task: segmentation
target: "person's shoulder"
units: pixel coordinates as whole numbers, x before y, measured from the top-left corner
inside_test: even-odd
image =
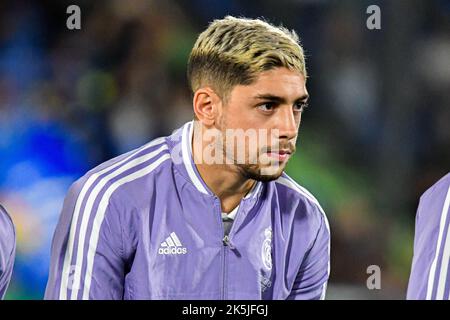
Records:
[[[5,231],[5,233],[1,232],[0,233],[1,234],[9,234],[14,233],[14,225],[12,220],[5,208],[1,205],[0,206],[0,229],[1,231]]]
[[[167,141],[167,137],[160,137],[151,141],[146,144],[128,152],[115,157],[98,165],[86,173],[85,176],[110,174],[120,174],[126,172],[131,172],[139,170],[143,166],[158,163],[158,160],[170,153]]]
[[[15,246],[15,230],[13,222],[11,218],[4,207],[0,205],[0,236],[1,234],[0,241],[0,255],[9,255],[14,250]]]
[[[277,189],[281,189],[283,194],[287,197],[292,198],[298,199],[305,203],[309,206],[314,208],[318,211],[323,213],[324,211],[319,202],[312,193],[295,181],[295,180],[285,173],[283,173],[279,178],[274,181]]]
[[[328,222],[324,211],[318,200],[307,189],[296,182],[295,180],[285,173],[283,173],[279,178],[274,181],[276,189],[278,190],[279,197],[283,197],[282,201],[286,203],[295,204],[299,211],[307,216],[315,219],[316,220],[323,220],[327,225]]]
[[[113,192],[125,185],[131,185],[142,182],[141,178],[150,179],[154,177],[156,172],[168,167],[167,164],[171,162],[170,150],[167,141],[167,137],[160,137],[140,147],[102,163],[89,171],[84,175],[73,183],[68,193],[75,195],[89,193],[94,193]]]
[[[430,187],[423,193],[421,197],[421,201],[425,201],[429,199],[445,197],[445,193],[446,194],[449,192],[450,186],[450,172],[449,172]]]

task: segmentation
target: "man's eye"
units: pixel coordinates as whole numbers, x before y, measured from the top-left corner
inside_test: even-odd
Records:
[[[294,111],[296,111],[303,112],[308,106],[308,104],[304,102],[299,102],[301,103],[296,103],[294,106]]]
[[[259,109],[263,111],[268,112],[273,111],[275,107],[274,108],[274,104],[270,103],[264,103],[266,104],[262,104],[258,106]]]

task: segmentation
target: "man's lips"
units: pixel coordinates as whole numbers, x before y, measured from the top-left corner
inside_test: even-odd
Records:
[[[267,151],[267,155],[271,158],[275,159],[282,162],[288,159],[291,154],[292,154],[291,150],[287,149],[284,149],[280,150],[269,150]]]

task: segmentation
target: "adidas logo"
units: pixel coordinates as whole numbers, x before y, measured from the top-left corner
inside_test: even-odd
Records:
[[[187,248],[183,247],[179,239],[175,233],[176,232],[172,232],[169,237],[167,237],[165,241],[161,243],[160,247],[158,251],[158,254],[172,255],[181,254],[186,254],[187,252]]]

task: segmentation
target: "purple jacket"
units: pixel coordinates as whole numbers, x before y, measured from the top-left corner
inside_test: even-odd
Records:
[[[15,255],[15,249],[16,245],[15,240],[15,230],[12,221],[8,215],[5,209],[0,205],[0,299],[3,298],[11,278]]]
[[[315,198],[285,174],[276,181],[266,183],[258,182],[255,188],[241,202],[228,239],[224,239],[220,199],[211,192],[201,178],[193,162],[191,147],[193,122],[188,122],[170,136],[159,138],[142,147],[111,160],[90,171],[70,187],[53,240],[51,264],[45,299],[260,299],[324,299],[329,272],[330,237],[328,223],[323,211]]]
[[[421,197],[416,216],[416,226],[414,244],[414,254],[411,273],[408,288],[407,299],[433,299],[446,300],[450,299],[450,275],[449,271],[450,255],[450,235],[449,231],[450,219],[450,213],[449,209],[450,201],[450,172],[424,193]]]

